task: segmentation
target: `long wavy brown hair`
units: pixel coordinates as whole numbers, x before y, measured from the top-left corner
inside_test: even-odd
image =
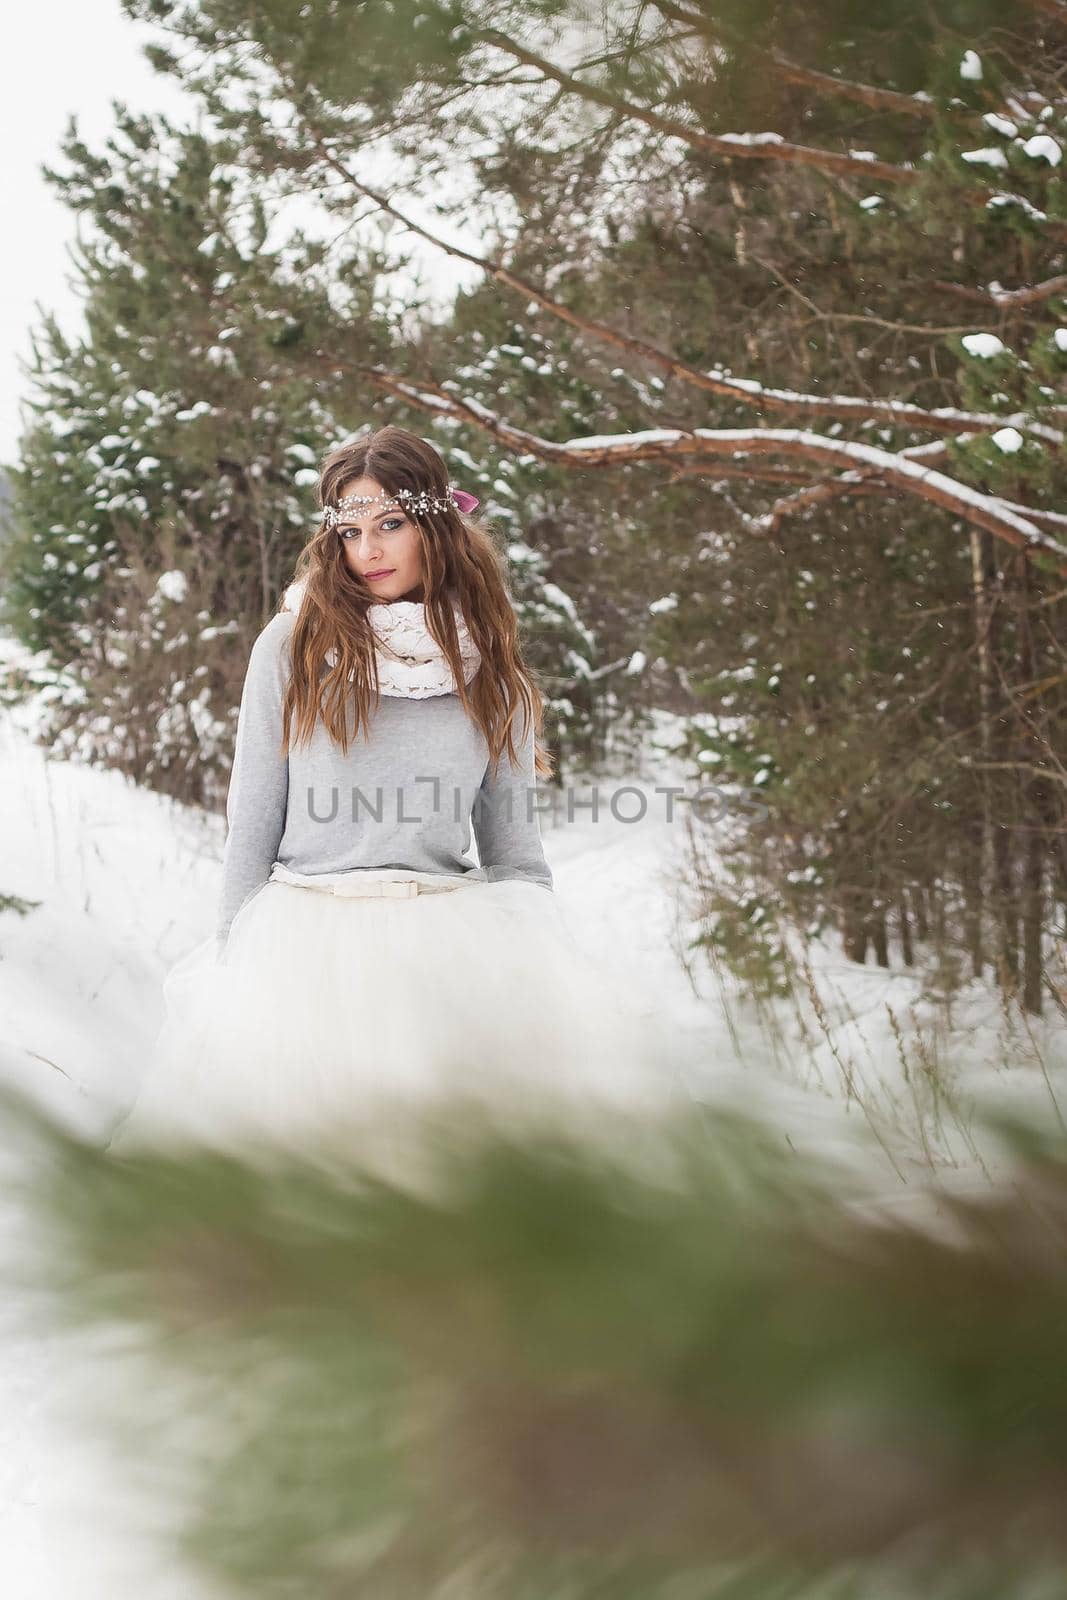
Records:
[[[533,719],[536,776],[548,778],[554,765],[543,744],[544,699],[536,679],[523,660],[516,616],[502,561],[487,524],[450,503],[446,510],[407,513],[418,530],[422,556],[422,583],[427,626],[452,665],[456,694],[484,734],[494,768],[505,747],[511,762],[518,761],[514,729],[520,721],[523,735]],[[283,704],[283,748],[311,739],[320,716],[332,739],[348,752],[348,710],[355,709],[353,737],[369,732],[371,709],[381,703],[375,640],[366,612],[379,597],[347,564],[339,532],[323,522],[297,558],[293,579],[305,585],[291,638],[292,669]],[[437,448],[407,429],[392,424],[330,450],[321,462],[317,496],[320,509],[337,503],[347,481],[369,476],[391,495],[402,489],[445,497],[450,476]],[[452,604],[457,602],[482,659],[470,685],[465,683]]]

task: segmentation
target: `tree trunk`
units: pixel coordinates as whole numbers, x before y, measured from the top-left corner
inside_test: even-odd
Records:
[[[1018,910],[1011,851],[1011,835],[1007,823],[995,825],[993,836],[993,871],[996,915],[998,924],[999,979],[1003,987],[1012,992],[1017,988],[1019,971],[1019,947]]]
[[[884,968],[889,967],[888,937],[884,907],[878,907],[868,924],[868,935],[873,946],[877,965]]]
[[[993,762],[1004,764],[1004,774],[998,773],[991,808],[992,837],[991,844],[992,901],[997,925],[997,958],[998,980],[1007,993],[1016,994],[1019,980],[1019,922],[1018,889],[1014,858],[1014,824],[1018,817],[1019,784],[1011,773],[1011,764],[1019,757],[1009,684],[990,714],[989,754]],[[990,660],[999,664],[1001,679],[1007,678],[1010,650],[1004,607],[1009,598],[1015,599],[1017,587],[1011,564],[1005,563],[1003,578],[997,582],[998,591],[991,606],[988,631]]]
[[[1043,994],[1043,966],[1044,888],[1046,845],[1045,829],[1044,780],[1024,771],[1020,776],[1023,799],[1023,815],[1026,828],[1023,876],[1023,1007],[1034,1015],[1041,1015]],[[1028,686],[1038,681],[1037,653],[1031,621],[1030,607],[1034,585],[1028,561],[1017,560],[1020,603],[1019,626],[1019,665],[1022,684]],[[1041,700],[1039,696],[1018,709],[1024,737],[1022,741],[1024,759],[1040,769],[1048,757]]]
[[[1025,1010],[1038,1016],[1042,1011],[1043,969],[1043,923],[1044,901],[1043,887],[1045,847],[1042,831],[1036,822],[1027,836],[1023,888],[1023,1005]]]
[[[898,906],[898,915],[903,964],[909,968],[914,965],[914,954],[912,940],[911,922],[909,914],[906,889],[901,889]]]
[[[990,762],[992,758],[993,670],[991,653],[992,589],[997,577],[992,534],[972,528],[970,538],[979,714],[979,748],[983,765],[980,775],[979,792],[980,817],[976,828],[965,840],[965,850],[974,850],[974,862],[965,860],[962,875],[966,907],[966,941],[974,975],[981,978],[985,964],[983,924],[988,884],[992,867],[992,807]]]
[[[846,899],[843,915],[843,939],[846,956],[859,964],[865,964],[869,933],[864,911],[857,894],[853,891],[849,893]]]
[[[973,975],[980,978],[983,974],[985,962],[983,929],[984,907],[983,875],[982,871],[987,833],[987,818],[983,817],[963,824],[963,843],[960,878],[964,901],[964,942],[970,958]]]

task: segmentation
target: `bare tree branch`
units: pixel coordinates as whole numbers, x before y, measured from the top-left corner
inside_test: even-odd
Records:
[[[864,105],[873,110],[893,112],[924,120],[932,119],[936,108],[930,97],[924,94],[910,94],[836,77],[789,60],[777,50],[771,50],[770,57],[780,75],[788,81],[816,89],[823,93],[833,94]]]
[[[933,287],[962,298],[1004,309],[1029,306],[1059,294],[1067,294],[1067,275],[1059,275],[1036,285],[1010,290],[1004,289],[997,282],[985,287],[972,287],[935,279]]]
[[[777,532],[783,520],[815,505],[824,504],[840,496],[870,493],[892,493],[896,491],[873,468],[848,472],[810,484],[794,495],[783,497],[776,501],[762,517],[754,520],[771,532]],[[946,459],[948,455],[948,447],[939,441],[903,451],[899,454],[912,460],[919,459],[929,464]]]
[[[838,497],[864,495],[892,496],[899,492],[896,487],[873,473],[845,473],[806,484],[797,494],[781,498],[763,515],[751,519],[755,525],[776,533],[785,519],[814,505],[826,503]],[[991,496],[1003,507],[1038,524],[1067,532],[1067,515],[1061,514]],[[751,468],[730,470],[730,476],[767,479],[767,472]],[[707,477],[707,469],[696,468],[691,472],[673,474]],[[723,474],[722,466],[716,466],[715,476]],[[801,475],[795,474],[792,481],[802,482]],[[787,481],[784,475],[779,481]]]
[[[747,456],[780,455],[797,457],[825,465],[873,469],[898,490],[940,506],[972,525],[983,527],[1030,556],[1039,552],[1053,557],[1058,573],[1067,577],[1067,547],[1005,502],[939,472],[920,460],[854,441],[832,439],[800,429],[654,429],[627,434],[575,439],[558,444],[507,422],[472,397],[459,397],[452,388],[427,382],[418,384],[376,366],[358,369],[375,385],[426,412],[468,422],[490,435],[509,450],[530,455],[562,467],[583,470],[688,458],[690,462],[722,455],[737,460]]]
[[[736,479],[808,487],[817,482],[833,482],[837,479],[819,477],[814,479],[810,472],[792,468],[773,466],[762,462],[737,465],[719,462],[714,469],[715,479]],[[705,465],[695,466],[682,462],[670,468],[668,481],[672,483],[695,477],[706,481],[710,471]]]
[[[1067,24],[1067,5],[1064,4],[1064,0],[1029,0],[1035,8],[1063,24]]]
[[[873,469],[863,469],[813,481],[806,475],[779,473],[777,481],[801,482],[802,487],[796,495],[782,497],[761,517],[752,520],[775,533],[786,518],[811,506],[830,501],[838,496],[864,494],[895,494],[898,490]],[[988,496],[1002,507],[1017,515],[1052,529],[1067,532],[1067,514],[1011,501],[999,496]],[[939,440],[931,443],[901,451],[900,457],[923,460],[929,465],[948,459],[948,447]],[[770,481],[768,469],[750,466],[744,469],[735,469],[735,475],[757,477],[762,481]],[[705,475],[706,468],[681,468],[671,476]],[[720,467],[715,467],[717,475],[724,470]]]
[[[927,324],[908,324],[866,314],[829,312],[823,310],[808,296],[803,293],[774,263],[754,254],[750,254],[750,259],[765,270],[786,291],[800,301],[810,313],[810,321],[836,323],[857,323],[873,325],[890,332],[911,332],[926,336],[938,337],[975,331],[973,322],[956,326],[934,326]]]
[[[930,119],[936,108],[930,97],[923,94],[910,94],[844,79],[819,72],[788,59],[779,50],[771,50],[770,59],[777,72],[785,79],[840,96],[874,109],[901,113],[915,118]],[[670,0],[652,0],[658,10],[665,16],[688,25],[708,39],[729,39],[733,31],[719,19],[714,21]]]
[[[1039,766],[1035,763],[1023,761],[1008,761],[998,762],[974,760],[966,756],[956,758],[959,765],[975,770],[993,770],[1024,771],[1062,785],[1067,785],[1067,774],[1051,769]]]
[[[578,78],[495,29],[479,30],[479,39],[537,69],[571,93],[689,144],[694,148],[733,159],[775,160],[811,167],[825,172],[862,177],[865,184],[873,180],[901,184],[915,183],[921,174],[914,168],[791,143],[775,132],[715,135],[690,127]],[[974,190],[971,194],[987,201],[993,190]]]
[[[823,396],[772,388],[752,379],[738,378],[716,370],[701,371],[651,344],[618,331],[572,310],[499,263],[447,242],[400,211],[387,197],[353,176],[321,135],[316,134],[321,157],[335,170],[345,175],[351,185],[412,231],[453,256],[481,267],[487,274],[581,332],[604,341],[690,385],[762,411],[798,413],[853,422],[878,421],[898,427],[949,435],[990,431],[1008,425],[1058,448],[1064,441],[1063,432],[1024,414],[973,413],[951,408],[928,409],[900,401],[840,396]],[[1067,416],[1067,406],[1050,409],[1053,414]]]
[[[775,132],[711,135],[636,104],[596,84],[587,83],[496,29],[481,29],[478,39],[537,69],[567,91],[706,152],[732,159],[771,160],[804,166],[833,175],[849,175],[862,178],[865,184],[873,180],[905,185],[918,182],[923,173],[916,167],[885,162],[862,156],[793,144]],[[1022,204],[1033,216],[1039,213],[1022,197],[987,187],[969,186],[959,190],[960,197],[975,205],[1012,201]],[[1067,221],[1040,213],[1042,221],[1051,237],[1067,239]],[[700,19],[684,9],[655,1],[665,13],[700,28]],[[826,82],[838,86],[841,81],[829,77]],[[713,38],[705,22],[702,30]]]

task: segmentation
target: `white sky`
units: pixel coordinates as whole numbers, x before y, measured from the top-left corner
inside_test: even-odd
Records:
[[[65,333],[76,337],[84,327],[81,300],[69,282],[75,270],[68,254],[82,220],[64,206],[41,174],[42,163],[65,169],[60,144],[70,114],[76,116],[79,136],[94,151],[101,149],[114,121],[111,102],[117,99],[136,111],[161,110],[177,123],[196,123],[197,107],[174,80],[155,74],[141,53],[141,45],[155,35],[152,28],[131,23],[121,12],[118,0],[30,0],[4,13],[4,48],[0,53],[0,209],[9,243],[0,270],[0,464],[15,464],[22,426],[21,403],[30,386],[18,363],[30,358],[30,330],[41,322],[38,306],[55,314]],[[404,248],[413,267],[418,260],[436,300],[473,274],[432,247],[407,237]],[[425,212],[412,208],[421,221],[433,222]]]
[[[0,133],[4,155],[0,167],[0,209],[9,243],[0,272],[0,463],[14,463],[21,429],[20,401],[29,387],[18,363],[30,357],[30,329],[41,320],[35,302],[54,313],[66,333],[76,335],[83,326],[81,303],[68,281],[73,270],[67,249],[76,237],[76,215],[65,208],[40,173],[43,162],[64,169],[60,146],[69,115],[76,115],[79,134],[91,149],[98,149],[113,124],[111,101],[116,98],[136,110],[161,109],[173,117],[194,120],[193,104],[174,82],[155,74],[140,53],[141,42],[151,37],[151,30],[131,24],[120,12],[119,0],[30,0],[4,13],[4,49],[0,54]]]

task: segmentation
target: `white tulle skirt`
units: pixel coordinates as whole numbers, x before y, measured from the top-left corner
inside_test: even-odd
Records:
[[[221,953],[214,939],[203,941],[173,966],[164,981],[165,1018],[138,1099],[110,1142],[113,1153],[190,1142],[217,1147],[278,1145],[299,1150],[383,1149],[383,1135],[442,1112],[486,1119],[509,1132],[534,1127],[613,1137],[627,1124],[634,1132],[684,1104],[685,1092],[672,1070],[661,1019],[571,935],[554,892],[525,881],[448,880],[426,893],[425,875],[349,874],[346,893],[274,876],[239,910]],[[393,888],[374,889],[374,878],[393,879]]]

